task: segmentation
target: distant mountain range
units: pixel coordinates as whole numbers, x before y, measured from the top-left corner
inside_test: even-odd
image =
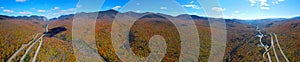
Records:
[[[62,16],[55,18],[49,19],[45,18],[47,17],[34,15],[30,16],[12,16],[0,15],[0,19],[4,19],[8,18],[24,20],[31,20],[44,21],[48,21],[63,20],[73,18],[75,14],[70,14],[68,15],[60,15]],[[108,10],[104,11],[94,12],[87,13],[83,12],[79,13],[76,14],[83,14],[87,15],[89,14],[98,13],[98,19],[103,19],[105,17],[113,18],[118,14],[126,14],[127,16],[136,17],[142,16],[142,15],[151,13],[152,12],[139,13],[133,12],[131,11],[123,13],[119,12],[115,10]],[[243,23],[253,24],[257,24],[269,22],[283,21],[286,20],[299,20],[300,18],[300,17],[294,17],[292,18],[271,18],[263,19],[249,20],[233,19],[223,19],[226,21],[235,21]],[[183,14],[176,16],[167,15],[167,14],[156,13],[156,14],[161,15],[163,15],[165,17],[176,18],[185,20],[186,19],[190,19],[190,18],[195,20],[196,19],[201,19],[206,20],[212,17],[205,17],[194,15]]]
[[[0,19],[4,19],[9,18],[23,20],[31,20],[44,21],[48,21],[48,19],[46,18],[47,17],[34,15],[30,16],[12,16],[0,15]]]

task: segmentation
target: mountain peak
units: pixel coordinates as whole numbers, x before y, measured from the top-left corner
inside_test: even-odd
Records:
[[[118,13],[118,11],[111,9],[109,10],[103,11],[99,11],[99,13]]]
[[[140,19],[145,18],[160,18],[164,19],[166,18],[162,16],[157,14],[151,13],[152,14],[148,14],[140,18]]]

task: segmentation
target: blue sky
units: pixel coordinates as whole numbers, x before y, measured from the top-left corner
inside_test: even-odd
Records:
[[[300,1],[300,0],[219,0],[220,7],[214,7],[210,9],[211,11],[222,12],[223,12],[223,17],[231,19],[231,18],[242,19],[252,19],[275,18],[288,18],[298,16],[300,16],[300,10],[299,5],[297,5]],[[105,0],[102,6],[99,10],[102,11],[112,9],[122,12],[132,11],[141,13],[144,12],[149,12],[162,13],[171,15],[175,16],[181,14],[189,14],[202,16],[206,16],[206,15],[203,10],[204,10],[202,6],[196,1],[198,0]],[[81,8],[86,8],[83,6],[77,5],[79,1],[80,0],[0,0],[0,14],[2,15],[17,16],[23,16],[38,15],[45,16],[49,18],[59,17],[60,15],[64,15],[71,14],[75,13],[76,9]],[[94,12],[98,10],[93,10],[85,9],[84,12]],[[95,6],[94,4],[90,4],[90,6]],[[96,4],[99,5],[101,4]]]

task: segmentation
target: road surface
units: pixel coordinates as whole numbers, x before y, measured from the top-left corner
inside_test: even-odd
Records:
[[[35,42],[35,40],[39,34],[37,34],[35,35],[33,40],[26,44],[22,44],[22,46],[18,49],[20,50],[18,50],[9,58],[7,62],[11,62],[12,59],[16,57],[15,56],[27,46],[30,45],[34,40]]]

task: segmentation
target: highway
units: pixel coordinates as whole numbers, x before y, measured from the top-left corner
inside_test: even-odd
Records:
[[[289,62],[289,61],[286,56],[283,52],[281,47],[278,41],[277,35],[274,33],[273,33],[275,37],[277,45],[281,53],[284,57],[284,59],[288,62]]]
[[[34,43],[30,45],[28,49],[27,49],[25,53],[20,60],[20,62],[24,62],[22,61],[24,60],[26,56],[34,45],[40,40],[42,39],[43,36],[44,38],[44,34],[40,36],[41,37],[37,39]]]
[[[262,43],[262,38],[264,37],[264,33],[263,35],[261,31],[258,27],[258,25],[256,30],[259,32],[259,36],[258,34],[260,44],[264,47],[265,51],[263,54],[263,58],[265,59],[265,54],[266,52],[269,60],[269,62],[273,62],[272,61],[271,57],[268,51],[268,46],[267,46]]]
[[[271,44],[270,48],[269,46],[262,43],[262,38],[264,37],[264,33],[263,35],[261,31],[258,27],[257,25],[256,31],[257,30],[259,34],[256,36],[259,37],[259,41],[262,47],[263,45],[265,52],[263,53],[263,57],[265,60],[265,54],[267,54],[269,62],[273,62],[272,61],[271,57],[269,53],[271,50],[272,48],[273,50],[273,52],[275,56],[276,62],[280,62],[278,56],[276,52],[276,49],[274,43],[275,45],[274,40],[274,36],[275,38],[275,39],[277,46],[280,51],[286,62],[289,62],[288,58],[287,58],[282,49],[278,41],[277,35],[274,33],[270,33],[271,41],[270,39],[271,43]]]
[[[274,40],[273,42],[274,39],[272,35],[273,34],[269,34],[271,35],[271,43],[273,51],[273,52],[275,56],[276,61],[279,62],[279,61],[276,51],[274,44]]]
[[[37,49],[33,58],[32,62],[35,62],[36,60],[36,58],[40,49],[43,42],[43,36],[42,36],[39,42],[40,42],[40,43]],[[48,26],[50,25],[46,24],[45,31],[46,32],[48,32]],[[44,33],[43,35],[45,35]]]
[[[33,41],[35,41],[35,40],[39,34],[35,34],[34,37],[34,39],[33,38],[31,42],[30,40],[30,42],[26,44],[22,44],[22,46],[9,58],[7,62],[11,62],[11,60],[15,58],[18,53],[23,50],[26,46],[30,45]]]
[[[33,58],[33,61],[31,62],[35,62],[36,60],[37,55],[40,49],[43,42],[42,39],[43,41],[42,36],[39,42],[40,42],[40,43],[37,49]]]
[[[25,46],[26,48],[29,44],[30,45],[26,50],[25,52],[19,61],[22,62],[23,62],[23,61],[34,45],[38,42],[40,42],[40,43],[36,51],[35,52],[32,62],[35,62],[36,61],[36,57],[41,47],[43,41],[42,41],[44,36],[46,35],[44,34],[43,34],[38,38],[36,38],[40,35],[38,34],[37,33],[34,37],[34,39],[26,44],[22,44],[22,46],[9,58],[7,62],[11,62],[13,61],[11,60],[15,58],[18,53],[19,55],[19,52],[23,50],[24,48],[25,50]],[[48,32],[48,24],[46,24],[45,31]]]

